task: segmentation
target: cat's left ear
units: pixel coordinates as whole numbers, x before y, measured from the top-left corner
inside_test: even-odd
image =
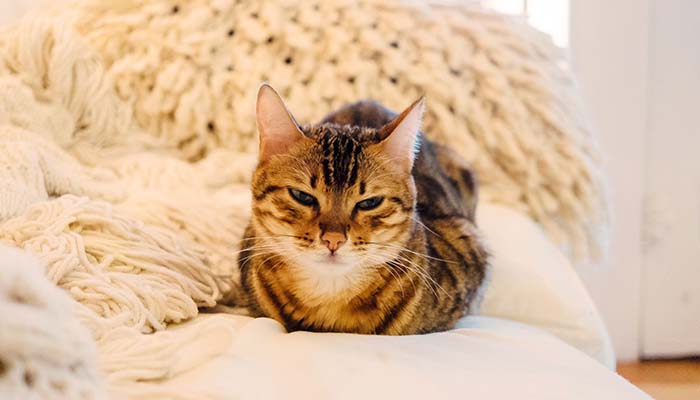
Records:
[[[383,153],[398,164],[410,172],[418,149],[418,134],[421,128],[423,115],[425,108],[425,97],[422,96],[400,114],[381,128],[380,135],[383,139],[378,145]]]
[[[260,87],[258,92],[256,108],[256,119],[260,138],[259,161],[264,161],[275,155],[286,153],[289,148],[300,141],[308,139],[302,132],[293,116],[288,110],[279,94],[268,83],[263,83]]]

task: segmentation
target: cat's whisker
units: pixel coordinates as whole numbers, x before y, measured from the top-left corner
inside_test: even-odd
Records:
[[[390,266],[395,268],[399,268],[413,276],[417,277],[432,293],[436,298],[439,298],[438,294],[434,287],[428,280],[424,273],[420,271],[415,269],[415,267],[405,264],[396,259],[386,263]]]
[[[381,246],[384,246],[401,251],[404,251],[426,259],[444,262],[448,263],[459,264],[459,261],[448,260],[431,256],[426,254],[420,253],[409,249],[403,246],[396,245],[388,243],[374,242],[369,241],[365,243]]]
[[[267,262],[268,261],[273,259],[276,257],[281,257],[280,263],[283,262],[284,262],[284,258],[281,254],[275,253],[274,253],[259,263],[264,266]]]
[[[378,263],[373,266],[378,267],[379,267],[386,270],[392,275],[394,280],[397,282],[401,290],[402,294],[402,296],[406,296],[405,295],[404,289],[399,276],[390,268],[384,263],[380,262],[380,261],[379,257],[370,256],[369,259],[371,260],[376,258]],[[415,287],[414,285],[414,289],[415,291]]]
[[[279,246],[270,244],[271,245],[258,245],[252,246],[242,249],[235,251],[233,251],[229,254],[234,255],[239,255],[244,252],[268,249],[274,249],[279,248]]]
[[[280,267],[284,265],[294,265],[299,258],[304,254],[301,253],[296,253],[291,256],[284,254],[276,254],[277,257],[278,255],[281,259],[271,267],[270,266],[270,271],[273,272]],[[263,261],[259,264],[264,265],[268,261],[275,257],[269,257]]]
[[[378,253],[377,254],[390,259],[390,261],[383,263],[390,266],[400,267],[407,271],[413,272],[413,274],[419,278],[425,285],[429,287],[435,296],[438,297],[437,293],[433,287],[433,284],[439,287],[444,291],[431,277],[427,275],[423,268],[411,260],[401,257],[400,259],[397,255],[386,252]],[[404,261],[408,262],[413,265],[408,266],[399,261]],[[415,284],[412,278],[410,278],[413,286],[415,291]]]
[[[258,239],[263,238],[273,238],[278,236],[276,235],[270,235],[266,236],[252,236],[241,238],[240,241],[246,241]]]
[[[272,243],[247,243],[248,247],[244,247],[239,249],[239,251],[244,251],[248,249],[252,249],[258,247],[263,247],[276,245],[278,244]]]
[[[426,276],[430,278],[432,281],[432,277],[430,277],[425,269],[425,266],[424,266],[420,264],[416,261],[410,258],[399,253],[397,256],[397,258],[409,263],[417,268],[422,272],[426,274]]]
[[[386,270],[391,274],[393,278],[398,284],[402,294],[402,296],[405,296],[405,292],[400,278],[399,275],[385,264],[381,264],[382,268]],[[414,292],[415,290],[415,283],[414,285]]]
[[[412,260],[399,254],[400,255],[395,256],[395,260],[390,261],[389,263],[399,261],[403,261],[398,263],[401,266],[415,273],[422,279],[424,283],[432,289],[433,293],[437,296],[437,293],[433,287],[437,287],[438,288],[445,293],[448,297],[452,298],[453,297],[426,272],[424,267]],[[403,264],[408,263],[409,265]]]
[[[287,255],[284,256],[288,264],[293,265],[297,262],[297,260],[303,256],[303,253],[296,253],[290,257]]]
[[[270,272],[274,272],[282,266],[285,265],[284,260],[280,260],[271,267],[270,268]]]
[[[281,247],[277,244],[271,243],[255,243],[251,245],[248,243],[249,246],[245,247],[237,247],[231,246],[231,247],[237,249],[235,250],[231,250],[231,254],[238,254],[243,252],[261,248]]]
[[[424,267],[410,259],[403,257],[398,257],[404,261],[409,263],[419,270],[420,270],[424,277],[427,279],[434,285],[438,288],[443,291],[443,293],[449,297],[449,298],[453,298],[452,297],[448,291],[446,290],[438,283],[431,277],[427,271],[425,271],[425,267]]]
[[[272,239],[276,239],[284,237],[290,237],[298,239],[303,239],[303,237],[294,235],[280,234],[276,235],[262,236],[253,236],[240,239],[239,243],[240,242],[244,242],[257,240]]]
[[[242,264],[247,262],[253,258],[256,257],[260,256],[264,256],[272,254],[279,254],[274,251],[269,250],[265,250],[265,251],[256,252],[248,256],[238,260],[239,264]]]
[[[239,254],[246,251],[252,251],[261,248],[280,248],[279,244],[273,243],[257,243],[252,246],[234,251],[233,250],[232,254]],[[298,239],[303,239],[302,237],[293,235],[277,235],[273,236],[258,236],[246,238],[240,242],[247,241],[263,239],[275,239],[283,237],[290,237]],[[238,244],[242,245],[243,243]]]
[[[443,237],[431,229],[413,215],[409,216],[412,220],[420,225],[429,232],[436,236],[437,237],[443,240],[445,240]]]

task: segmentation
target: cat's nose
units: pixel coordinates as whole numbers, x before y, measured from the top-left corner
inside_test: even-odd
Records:
[[[321,236],[321,240],[326,247],[330,250],[331,254],[334,254],[346,241],[346,235],[341,232],[328,231],[330,232],[324,232]]]

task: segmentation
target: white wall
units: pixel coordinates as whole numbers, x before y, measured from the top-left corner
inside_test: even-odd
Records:
[[[641,342],[642,355],[649,357],[700,355],[700,154],[700,37],[700,0],[653,0],[650,33],[649,95],[646,178],[645,249],[642,288]]]
[[[587,106],[605,153],[612,194],[615,225],[610,263],[602,268],[581,267],[579,271],[597,303],[610,330],[619,358],[625,360],[646,357],[668,357],[700,354],[700,154],[700,44],[700,0],[572,0],[571,17],[571,46],[574,68],[580,79]]]
[[[612,204],[615,221],[609,265],[598,267],[583,266],[578,270],[599,308],[610,331],[618,358],[623,361],[637,358],[640,344],[639,328],[640,314],[640,300],[642,203],[644,183],[644,139],[646,127],[648,63],[649,11],[650,0],[571,0],[571,52],[574,69],[578,76],[585,99],[585,103],[604,152],[612,198]]]

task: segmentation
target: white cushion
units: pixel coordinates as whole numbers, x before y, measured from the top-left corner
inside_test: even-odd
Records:
[[[229,344],[225,353],[165,381],[140,385],[138,389],[142,397],[177,394],[194,398],[259,399],[446,399],[455,398],[484,399],[594,399],[601,400],[650,399],[646,395],[600,363],[554,337],[535,328],[509,321],[477,316],[466,318],[453,331],[424,335],[398,337],[304,332],[286,333],[281,325],[270,319],[217,314],[201,316],[173,330],[156,334],[202,335],[202,340],[185,341],[178,351],[178,356],[184,359],[196,359],[202,354],[219,352],[222,340]],[[218,340],[204,338],[217,332]]]
[[[615,359],[610,338],[598,312],[570,262],[531,219],[507,207],[481,203],[477,213],[477,222],[489,246],[492,257],[491,281],[486,290],[481,309],[481,314],[520,322],[543,329],[598,360],[611,369],[615,369]]]

